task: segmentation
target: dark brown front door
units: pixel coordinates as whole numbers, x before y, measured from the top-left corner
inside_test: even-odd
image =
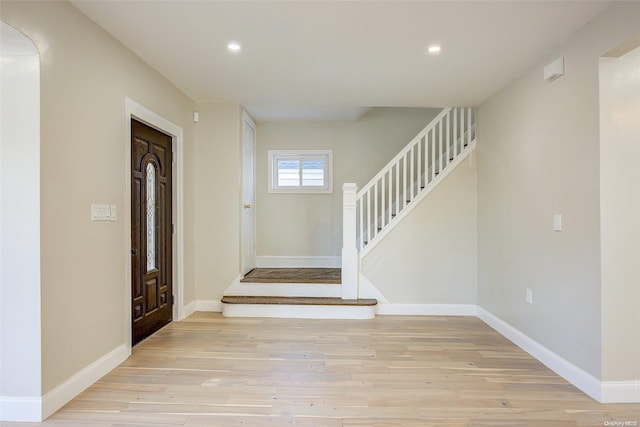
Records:
[[[132,217],[131,249],[132,257],[132,344],[134,345],[172,321],[172,138],[144,124],[132,119],[131,126],[131,157],[132,169],[131,173]]]

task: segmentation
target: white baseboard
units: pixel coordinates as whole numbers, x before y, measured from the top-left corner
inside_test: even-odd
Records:
[[[256,259],[256,267],[259,268],[341,268],[341,256],[258,256]]]
[[[473,304],[408,304],[386,303],[379,303],[378,306],[377,314],[382,315],[413,315],[436,316],[477,316],[477,306]]]
[[[85,368],[44,396],[42,403],[42,411],[43,419],[47,418],[83,391],[101,378],[127,359],[130,354],[130,347],[125,344],[122,344]]]
[[[377,315],[420,315],[443,316],[477,316],[476,310],[477,306],[474,304],[418,304],[390,303],[386,297],[362,274],[359,275],[359,298],[373,298],[378,301],[377,310]]]
[[[601,383],[601,396],[600,403],[640,403],[640,380],[633,381],[607,381]]]
[[[74,375],[66,381],[42,397],[32,397],[24,398],[1,396],[0,401],[0,412],[2,421],[34,422],[39,422],[47,418],[83,391],[120,364],[129,356],[130,349],[126,344],[122,344]]]
[[[0,396],[0,421],[33,422],[39,422],[50,416],[121,363],[126,360],[130,353],[130,347],[125,344],[122,344],[74,375],[66,381],[42,397],[16,397]]]
[[[206,312],[222,312],[222,305],[221,301],[217,300],[195,300],[195,311]]]
[[[477,310],[479,318],[492,328],[508,339],[549,368],[594,399],[601,402],[602,397],[601,392],[601,382],[590,374],[558,355],[499,318],[479,306]]]
[[[183,313],[184,313],[184,317],[185,319],[190,316],[195,312],[197,311],[196,309],[197,301],[192,301],[192,302],[184,306]]]
[[[42,413],[42,397],[20,397],[0,396],[0,421],[11,422],[39,422],[43,420]]]

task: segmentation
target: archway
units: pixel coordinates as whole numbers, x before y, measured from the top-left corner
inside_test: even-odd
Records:
[[[42,361],[40,265],[40,62],[38,50],[30,39],[4,22],[0,22],[0,91],[1,95],[0,124],[0,346],[0,406],[1,420],[27,421],[40,421],[42,417]]]

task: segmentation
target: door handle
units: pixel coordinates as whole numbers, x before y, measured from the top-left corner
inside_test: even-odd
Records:
[[[249,204],[245,204],[244,207],[244,209],[250,209],[251,207],[251,205]]]
[[[135,256],[137,253],[137,249],[135,248],[131,248],[131,255]]]

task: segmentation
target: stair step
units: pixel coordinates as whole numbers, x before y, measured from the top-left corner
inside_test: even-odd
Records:
[[[222,314],[226,317],[250,317],[257,318],[261,317],[280,318],[332,319],[370,319],[375,317],[376,312],[377,300],[373,299],[363,299],[349,300],[338,298],[301,297],[277,297],[255,296],[224,296],[222,300]]]
[[[337,268],[255,268],[225,290],[225,296],[259,296],[282,297],[341,297],[341,269]]]
[[[257,268],[252,270],[241,279],[241,283],[270,283],[321,284],[341,284],[341,268]]]
[[[378,300],[372,299],[357,299],[353,300],[329,297],[284,297],[262,296],[224,296],[221,301],[222,303],[233,304],[288,305],[312,305],[335,306],[375,306]]]

